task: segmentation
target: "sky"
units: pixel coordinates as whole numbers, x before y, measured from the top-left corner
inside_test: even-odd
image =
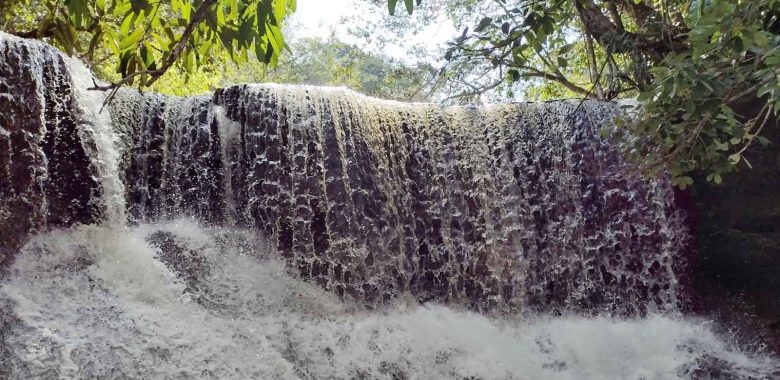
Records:
[[[344,22],[344,17],[354,17],[369,23],[378,23],[387,13],[387,9],[383,8],[378,10],[367,4],[367,0],[297,0],[297,12],[288,21],[288,31],[285,33],[293,38],[320,37],[326,38],[333,30],[337,38],[348,43],[365,44],[365,42],[349,34],[349,24]],[[393,58],[406,59],[414,55],[407,47],[419,44],[431,49],[443,44],[457,33],[451,21],[447,20],[441,20],[414,34],[410,32],[405,38],[406,42],[403,46],[393,45],[385,47],[381,52]],[[395,17],[408,17],[400,1]],[[369,51],[372,47],[366,47]]]

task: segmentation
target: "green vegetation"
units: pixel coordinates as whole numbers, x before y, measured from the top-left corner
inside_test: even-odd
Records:
[[[112,1],[57,1],[11,0],[0,9],[0,29],[20,36],[43,39],[69,53],[81,57],[99,78],[109,82],[109,90],[120,85],[132,85],[171,95],[199,94],[221,86],[244,82],[266,82],[342,86],[370,95],[390,99],[420,101],[429,100],[439,82],[436,69],[430,64],[409,65],[379,54],[373,54],[334,38],[307,38],[286,42],[280,27],[285,17],[296,8],[296,0],[256,0],[184,1],[163,2],[126,0]],[[191,35],[184,34],[189,25],[193,25]],[[198,9],[203,9],[203,17],[198,16]]]
[[[182,95],[242,81],[345,85],[366,94],[393,99],[463,103],[489,99],[638,98],[636,117],[619,122],[619,131],[607,131],[612,138],[622,139],[641,170],[653,175],[668,169],[675,183],[684,188],[693,182],[689,173],[700,170],[710,182],[720,183],[727,172],[749,165],[750,147],[769,142],[760,135],[780,112],[780,0],[403,0],[363,0],[386,17],[378,24],[353,20],[354,33],[408,48],[407,33],[447,19],[461,31],[440,51],[431,56],[416,55],[414,64],[396,61],[332,37],[286,42],[282,31],[283,20],[297,7],[294,0],[176,0],[169,2],[146,0],[6,0],[0,12],[0,29],[22,36],[42,38],[86,60],[100,77],[110,82],[109,89],[126,84]]]
[[[693,183],[688,173],[698,170],[705,173],[708,181],[720,183],[724,175],[741,165],[750,166],[746,153],[752,145],[769,143],[759,134],[780,112],[780,0],[502,0],[484,1],[462,0],[428,0],[446,10],[463,32],[453,40],[445,54],[447,61],[444,71],[450,78],[462,78],[463,90],[454,96],[470,99],[497,88],[506,87],[511,96],[512,83],[538,80],[525,94],[542,98],[572,97],[610,99],[620,96],[638,98],[637,117],[621,123],[622,128],[616,137],[623,138],[629,147],[628,154],[640,164],[640,169],[650,174],[668,170],[676,184],[683,188]],[[745,105],[763,105],[754,113]],[[470,25],[462,25],[457,18],[472,20]]]
[[[282,31],[282,23],[288,14],[295,11],[297,0],[179,0],[165,1],[143,0],[53,0],[43,1],[11,0],[4,5],[0,19],[4,29],[23,37],[46,39],[71,55],[77,54],[102,70],[102,63],[108,61],[112,63],[118,76],[108,87],[114,89],[123,84],[137,84],[141,87],[151,86],[174,65],[187,75],[194,73],[199,66],[221,63],[225,55],[240,65],[248,61],[250,54],[261,62],[275,64],[286,45]]]
[[[344,43],[332,36],[327,39],[304,38],[291,43],[289,54],[283,55],[276,67],[268,69],[258,64],[243,65],[227,71],[223,83],[266,82],[331,86],[343,86],[368,95],[388,99],[407,101],[428,101],[436,91],[439,80],[435,66],[423,63],[410,65],[382,55],[368,53],[355,45]]]

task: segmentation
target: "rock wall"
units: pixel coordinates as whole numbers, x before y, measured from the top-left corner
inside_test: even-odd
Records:
[[[38,42],[17,39],[0,33],[0,264],[9,261],[31,232],[51,227],[61,227],[79,223],[92,223],[100,212],[94,201],[100,194],[100,186],[94,178],[85,143],[78,128],[79,116],[75,109],[71,78],[62,55],[54,48]]]
[[[338,294],[374,306],[407,291],[422,301],[462,302],[475,309],[512,308],[551,310],[605,311],[631,314],[678,307],[682,304],[676,273],[683,270],[679,256],[687,236],[667,182],[649,182],[630,174],[614,147],[597,137],[601,127],[609,125],[618,108],[614,104],[595,102],[564,102],[509,104],[486,107],[440,107],[429,104],[406,104],[369,98],[344,90],[299,86],[241,85],[218,90],[213,96],[182,98],[124,92],[112,107],[113,121],[126,146],[122,168],[131,219],[138,222],[163,220],[183,214],[214,224],[250,227],[272,242],[298,274]]]
[[[780,349],[780,125],[776,120],[765,127],[764,136],[773,142],[766,147],[757,143],[747,152],[746,156],[753,168],[741,167],[739,171],[724,177],[724,183],[718,186],[705,183],[704,178],[699,178],[692,196],[698,246],[698,257],[693,273],[699,306],[705,313],[720,309],[755,317],[757,323],[768,334],[773,335],[778,349]],[[748,115],[756,111],[747,106],[741,112]]]

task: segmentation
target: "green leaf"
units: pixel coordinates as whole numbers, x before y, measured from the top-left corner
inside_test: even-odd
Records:
[[[722,178],[720,174],[718,173],[710,173],[706,178],[707,181],[709,182],[713,182],[717,184],[721,184],[722,180]]]
[[[189,1],[190,0],[185,0],[183,1],[182,2],[182,17],[188,22],[190,21],[191,13],[191,5]]]
[[[130,31],[130,28],[133,24],[133,20],[135,17],[135,15],[131,13],[128,13],[125,17],[121,24],[120,29],[120,34],[123,35],[128,35]]]
[[[689,186],[693,184],[693,180],[691,177],[685,176],[683,176],[673,177],[672,182],[673,184],[683,190],[687,188]]]
[[[517,70],[513,69],[511,70],[509,70],[508,73],[510,76],[513,82],[519,81],[521,77],[520,73]]]
[[[492,23],[493,19],[490,17],[485,17],[480,20],[480,21],[475,29],[475,32],[480,32],[484,30],[484,29]]]
[[[277,23],[281,23],[283,19],[286,12],[287,6],[287,1],[285,0],[275,0],[274,5],[274,16],[276,20]]]
[[[225,25],[225,18],[224,9],[223,7],[218,5],[216,8],[216,15],[217,25]]]
[[[255,44],[255,50],[256,56],[259,62],[267,62],[266,57],[266,51],[263,46],[264,44],[263,42],[258,40]]]
[[[572,49],[575,45],[574,43],[570,43],[565,45],[560,49],[558,54],[560,55],[564,55],[570,51],[572,50]]]
[[[194,69],[194,56],[189,50],[185,52],[184,57],[184,62],[183,62],[185,70],[188,73],[192,73]]]
[[[119,56],[121,53],[120,49],[119,49],[117,41],[118,37],[115,31],[109,30],[104,34],[105,38],[105,43],[107,43],[109,47],[115,55]]]
[[[394,15],[397,2],[397,0],[388,0],[388,8],[390,15]]]
[[[542,25],[542,29],[545,33],[547,35],[551,35],[555,30],[554,25],[550,18],[546,17],[543,20]]]
[[[406,9],[409,15],[411,15],[413,12],[414,3],[413,0],[405,0],[405,3]]]
[[[138,28],[131,33],[131,34],[126,36],[120,41],[119,45],[119,49],[122,51],[128,50],[138,43],[143,38],[145,30],[141,28]]]
[[[756,135],[756,136],[753,137],[763,146],[767,146],[771,144],[772,144],[770,140],[764,137]]]
[[[745,49],[743,38],[737,37],[734,40],[734,45],[733,47],[734,53],[739,54],[746,50]]]
[[[769,43],[769,40],[766,34],[762,32],[758,32],[753,35],[755,45],[756,45],[763,48],[763,47],[767,47]]]
[[[272,25],[267,25],[270,36],[269,37],[269,42],[273,50],[274,57],[281,52],[284,45],[281,32],[276,26]]]

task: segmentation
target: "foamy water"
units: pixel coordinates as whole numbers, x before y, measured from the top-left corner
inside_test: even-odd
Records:
[[[780,368],[772,357],[741,352],[719,338],[707,321],[660,315],[639,319],[564,317],[530,318],[489,317],[440,305],[419,306],[400,300],[384,309],[372,311],[341,301],[332,294],[287,274],[285,267],[262,241],[244,231],[204,228],[184,219],[164,224],[125,228],[86,226],[39,235],[27,245],[0,286],[0,306],[5,306],[5,345],[11,359],[0,370],[14,379],[41,378],[269,378],[506,379],[649,379],[706,378],[708,371],[721,371],[723,378],[771,378]],[[185,284],[185,272],[175,273],[161,261],[161,251],[147,240],[161,231],[184,250],[173,256],[197,262],[202,278]]]

